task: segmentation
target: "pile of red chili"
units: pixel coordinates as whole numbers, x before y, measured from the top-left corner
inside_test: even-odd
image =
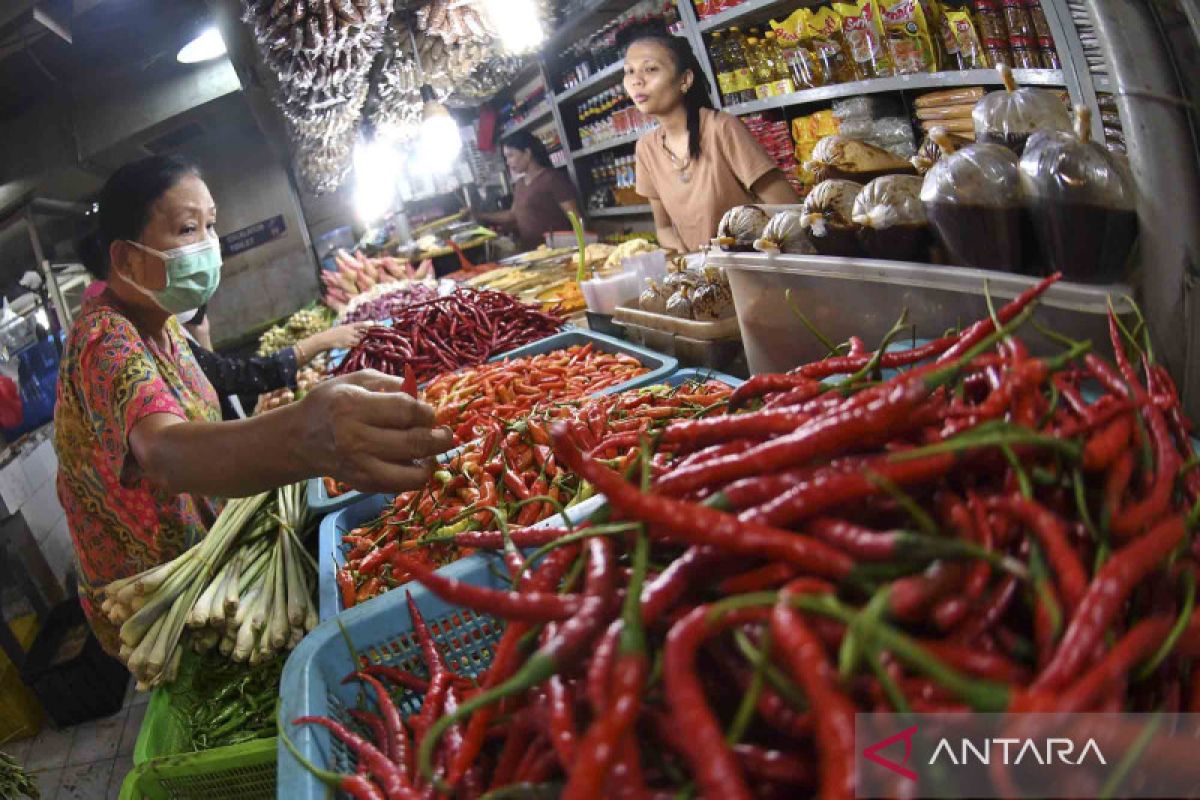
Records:
[[[589,343],[537,355],[489,363],[434,379],[424,388],[423,399],[436,408],[436,424],[451,427],[459,443],[482,436],[497,425],[526,415],[539,403],[577,399],[626,382],[646,373],[648,369],[632,356],[598,351]]]
[[[399,494],[380,518],[341,537],[346,559],[336,576],[342,609],[351,607],[413,579],[411,573],[398,565],[393,556],[399,553],[436,567],[470,554],[477,547],[498,543],[496,514],[503,523],[524,529],[592,496],[592,487],[561,466],[552,451],[549,429],[555,421],[565,420],[577,424],[592,453],[622,470],[638,456],[641,436],[661,430],[670,420],[697,417],[721,408],[732,389],[721,382],[709,381],[671,389],[662,385],[574,402],[547,402],[512,424],[492,420],[481,439],[468,445],[449,462],[439,467],[430,485],[419,491]],[[546,543],[557,536],[555,528],[534,534],[517,533]]]
[[[359,762],[390,797],[416,797],[436,779],[466,798],[506,786],[526,797],[665,797],[685,790],[707,798],[854,797],[855,711],[1200,711],[1200,613],[1195,612],[1195,525],[1200,514],[1200,474],[1175,388],[1141,335],[1110,319],[1115,365],[1065,338],[1059,355],[1035,358],[1015,334],[1050,279],[972,327],[912,351],[871,353],[852,341],[850,351],[781,375],[758,376],[733,393],[730,413],[668,424],[652,443],[677,455],[604,464],[581,424],[560,423],[551,430],[555,458],[607,496],[609,506],[581,530],[547,533],[529,528],[476,534],[473,547],[503,550],[514,588],[500,592],[449,580],[401,553],[395,562],[445,601],[507,621],[506,628],[478,688],[447,672],[436,647],[425,648],[429,688],[421,715],[400,724],[380,696],[384,724],[364,718],[379,750],[403,739],[385,767],[360,747]],[[544,547],[524,562],[514,547]]]
[[[391,325],[370,327],[360,342],[349,352],[334,372],[339,375],[366,369],[374,369],[393,375],[403,375],[406,364],[410,365],[418,381],[423,382],[443,373],[483,363],[490,357],[543,338],[559,331],[564,321],[560,316],[542,311],[502,292],[460,288],[448,296],[404,307],[395,314]]]

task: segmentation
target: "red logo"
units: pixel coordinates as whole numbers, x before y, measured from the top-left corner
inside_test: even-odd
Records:
[[[919,727],[915,725],[868,747],[862,752],[865,758],[910,780],[917,781],[918,777],[917,773],[907,767],[909,761],[912,754],[912,739]],[[879,755],[878,752],[901,740],[904,742],[904,755],[902,761],[898,763]]]

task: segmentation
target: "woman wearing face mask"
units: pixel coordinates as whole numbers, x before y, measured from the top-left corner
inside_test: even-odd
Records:
[[[800,198],[773,161],[736,117],[713,110],[702,77],[702,72],[687,42],[658,27],[640,28],[625,40],[624,88],[640,111],[658,121],[658,127],[640,138],[636,147],[636,193],[650,200],[660,245],[684,252],[695,251],[715,237],[720,218],[732,207],[749,203],[783,204],[800,203]]]
[[[509,211],[479,214],[481,221],[490,224],[503,224],[516,232],[519,246],[526,250],[532,250],[544,243],[544,233],[571,230],[566,212],[578,213],[573,186],[568,178],[551,166],[545,147],[541,141],[528,132],[518,132],[505,139],[502,147],[505,159],[514,180],[512,204]]]
[[[324,383],[298,403],[262,417],[221,423],[216,394],[191,354],[173,315],[205,304],[216,289],[221,271],[213,199],[195,167],[179,158],[157,156],[121,167],[106,183],[99,197],[99,231],[85,249],[85,263],[108,287],[84,306],[69,332],[62,360],[55,417],[55,446],[59,461],[58,488],[76,550],[83,607],[106,650],[117,652],[117,631],[97,612],[98,591],[109,582],[170,560],[203,536],[218,510],[213,499],[247,495],[327,473],[366,491],[397,491],[423,486],[431,471],[425,460],[451,447],[450,431],[432,429],[433,409],[402,393],[402,381],[375,373],[358,373]]]

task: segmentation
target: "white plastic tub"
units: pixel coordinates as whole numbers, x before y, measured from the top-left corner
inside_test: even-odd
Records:
[[[906,307],[919,338],[934,338],[986,316],[985,283],[998,307],[1038,282],[1038,278],[991,271],[893,261],[800,255],[737,254],[712,253],[709,262],[724,267],[731,286],[751,374],[784,371],[827,355],[824,346],[803,326],[787,299],[791,290],[791,303],[831,340],[840,343],[857,334],[870,347],[876,346]],[[1090,340],[1098,351],[1109,352],[1106,314],[1109,297],[1120,315],[1130,314],[1129,287],[1122,285],[1100,286],[1061,282],[1051,287],[1042,297],[1034,317],[1043,324],[1072,338]],[[1035,352],[1054,353],[1062,349],[1028,325],[1021,335]]]

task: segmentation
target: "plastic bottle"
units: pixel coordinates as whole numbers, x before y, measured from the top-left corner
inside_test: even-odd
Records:
[[[748,43],[738,26],[730,27],[727,35],[726,54],[730,67],[734,74],[734,84],[738,97],[737,102],[748,102],[756,98],[754,79],[747,53]]]
[[[777,35],[773,32],[766,32],[765,37],[764,49],[771,67],[773,79],[772,84],[772,96],[781,96],[795,92],[797,88],[792,80],[787,61],[783,55]]]
[[[733,99],[734,89],[734,76],[728,65],[726,50],[726,45],[721,32],[712,34],[708,48],[713,70],[716,74],[718,84],[723,104],[727,105],[737,102]]]

